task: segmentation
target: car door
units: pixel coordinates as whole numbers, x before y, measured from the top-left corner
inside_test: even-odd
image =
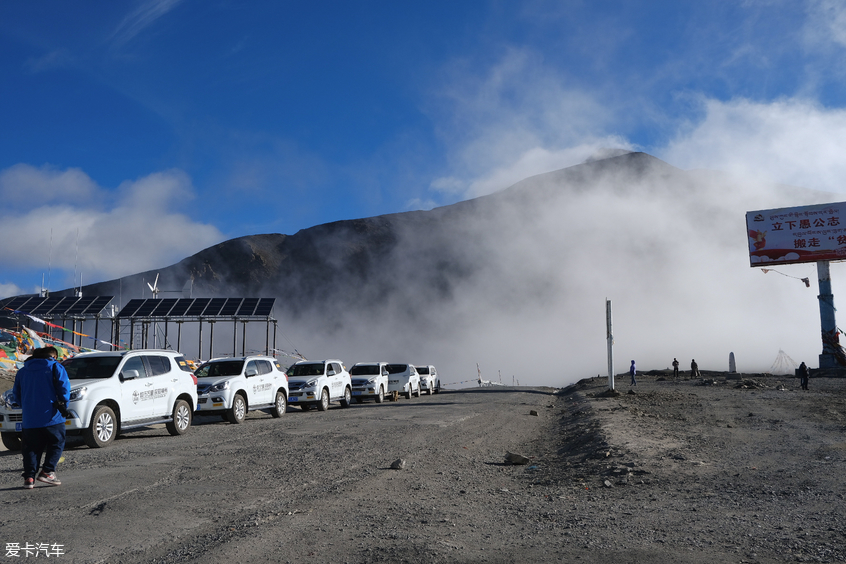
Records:
[[[272,381],[271,366],[269,362],[265,360],[258,359],[249,361],[245,369],[246,373],[251,373],[254,369],[256,374],[248,377],[248,385],[253,404],[268,404],[273,402],[272,391]]]
[[[148,379],[151,385],[147,386],[150,397],[150,417],[165,417],[171,415],[175,400],[177,376],[174,371],[170,358],[164,355],[145,355],[144,357],[148,365],[149,373]]]
[[[334,362],[329,362],[326,367],[326,372],[329,380],[330,396],[333,399],[343,397],[344,391],[343,370],[339,364]]]
[[[138,355],[126,359],[120,369],[119,376],[121,380],[121,420],[125,422],[152,417],[153,410],[151,389],[154,382],[148,378],[147,368],[142,356]]]

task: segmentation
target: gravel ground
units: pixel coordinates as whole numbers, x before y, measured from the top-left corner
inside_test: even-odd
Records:
[[[58,473],[64,485],[22,490],[20,455],[0,452],[0,537],[7,559],[9,543],[59,546],[64,562],[182,563],[347,562],[754,562],[838,562],[846,559],[846,513],[842,472],[846,449],[846,379],[812,379],[810,392],[802,392],[794,379],[757,376],[728,381],[723,374],[705,373],[706,380],[672,382],[658,371],[641,377],[632,394],[625,378],[618,379],[618,396],[606,397],[607,379],[587,379],[565,389],[496,387],[455,391],[379,405],[370,403],[318,413],[291,409],[281,420],[253,411],[243,425],[230,425],[215,417],[197,417],[189,434],[171,438],[163,427],[127,434],[105,449],[89,449],[78,441],[70,443]],[[507,452],[525,455],[528,464],[506,464]],[[396,459],[405,459],[405,469],[390,469]]]

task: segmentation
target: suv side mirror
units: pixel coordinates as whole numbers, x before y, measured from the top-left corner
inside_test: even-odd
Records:
[[[140,374],[137,370],[128,370],[121,372],[120,376],[122,381],[130,380],[138,378]]]
[[[245,373],[246,377],[249,377],[257,375],[258,373],[256,369],[251,367],[252,368],[248,368]]]

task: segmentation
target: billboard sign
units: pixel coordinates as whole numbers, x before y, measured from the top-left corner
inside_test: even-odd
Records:
[[[821,261],[846,260],[846,202],[746,212],[747,235],[750,257],[751,267],[779,264],[801,263]]]

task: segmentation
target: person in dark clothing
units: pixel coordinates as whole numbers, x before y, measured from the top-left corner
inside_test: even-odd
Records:
[[[64,368],[57,362],[58,352],[55,347],[50,346],[34,350],[32,355],[17,373],[13,387],[13,393],[22,410],[22,450],[24,470],[24,489],[32,489],[36,480],[55,486],[62,485],[54,472],[64,450],[65,440],[65,419],[55,404],[62,399],[66,405],[70,398],[70,385],[68,375]],[[37,473],[40,464],[42,470]],[[42,454],[44,459],[41,465]]]
[[[802,390],[808,390],[808,386],[810,375],[809,369],[806,364],[802,362],[799,368],[800,383]]]
[[[690,378],[700,378],[701,374],[699,370],[698,365],[695,360],[696,359],[692,359],[691,364],[691,374]]]
[[[630,386],[632,386],[637,385],[636,378],[636,365],[634,360],[632,360],[629,372],[631,377],[631,381]]]
[[[675,381],[679,378],[679,364],[680,364],[676,357],[673,361],[672,363],[673,369],[673,375]]]

